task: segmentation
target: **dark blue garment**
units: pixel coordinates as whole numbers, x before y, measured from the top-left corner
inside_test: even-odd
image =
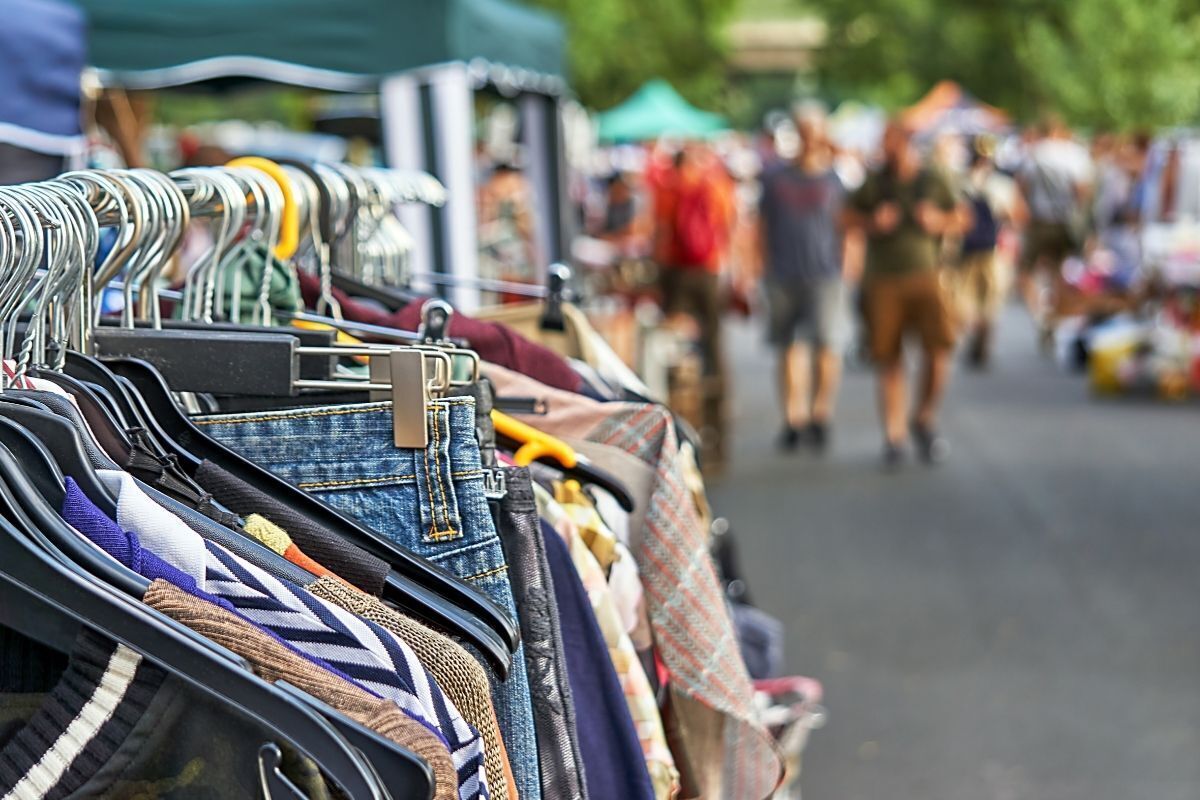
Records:
[[[571,559],[568,547],[557,532],[543,520],[541,526],[559,614],[569,682],[576,710],[576,723],[588,794],[592,799],[653,800],[655,795],[645,759],[625,697],[587,593]]]
[[[86,59],[86,35],[84,15],[77,6],[55,0],[6,0],[0,7],[3,17],[0,27],[0,76],[4,76],[4,91],[0,101],[0,141],[44,153],[64,155],[78,148],[80,134],[81,73]]]
[[[232,605],[200,588],[192,577],[162,559],[141,545],[135,534],[124,531],[88,499],[73,479],[68,476],[65,480],[66,491],[63,503],[62,516],[65,521],[89,540],[125,566],[150,580],[162,579],[191,594],[235,613]]]

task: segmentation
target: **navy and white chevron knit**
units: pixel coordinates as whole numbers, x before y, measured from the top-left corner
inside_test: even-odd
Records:
[[[411,648],[388,630],[312,595],[289,581],[274,577],[210,541],[205,542],[208,553],[204,589],[230,603],[251,621],[281,637],[303,653],[324,660],[378,696],[395,701],[401,709],[436,732],[447,742],[458,776],[458,800],[477,800],[489,798],[485,775],[483,741],[425,669]]]

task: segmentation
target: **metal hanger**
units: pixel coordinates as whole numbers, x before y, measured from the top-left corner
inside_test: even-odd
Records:
[[[515,624],[502,609],[474,589],[411,554],[382,541],[378,535],[358,527],[298,490],[288,487],[287,503],[307,510],[320,521],[399,569],[390,578],[384,598],[402,605],[407,611],[463,636],[485,653],[500,674],[506,674],[519,636]],[[227,469],[226,455],[212,449],[201,450],[173,426],[185,421],[158,377],[148,378],[151,384],[138,387],[145,401],[157,382],[157,400],[149,403],[152,413],[141,416],[153,418],[157,437],[192,456],[208,457]],[[152,229],[167,216],[163,202],[144,199],[153,190],[145,179],[138,181],[123,175],[129,195],[126,202],[142,209],[143,237],[136,243],[129,261],[138,271],[144,269],[145,254],[164,250]],[[202,188],[195,180],[195,175],[180,176],[180,187],[190,203],[200,199],[199,213],[223,215],[226,204],[235,215],[243,191],[233,191],[217,169]],[[212,309],[212,276],[200,274],[193,279],[193,307]],[[73,371],[82,366],[92,380],[103,380],[102,370],[78,356],[67,356]],[[381,382],[360,382],[354,386],[341,383],[335,388],[382,391],[391,387]],[[126,397],[126,410],[132,412],[129,392],[110,380],[106,386],[115,397]],[[251,482],[263,487],[265,473],[260,470],[250,475]],[[103,328],[92,332],[96,344],[103,353]],[[428,353],[419,353],[421,364],[440,358]],[[368,355],[383,355],[378,348],[363,348]],[[137,373],[137,369],[125,365],[117,371]],[[169,331],[137,332],[165,336]],[[448,362],[437,370],[448,375]],[[217,257],[222,243],[218,242],[212,255]],[[424,423],[424,406],[420,406],[422,431]],[[272,491],[283,491],[275,480]],[[126,296],[132,301],[132,290]]]
[[[259,716],[265,723],[284,730],[355,797],[386,798],[374,775],[322,721],[291,701],[271,700],[252,684],[237,687],[242,678],[259,681],[247,672],[222,676],[220,665],[238,661],[213,661],[214,646],[168,620],[137,618],[149,610],[134,604],[120,604],[95,577],[138,598],[148,585],[145,579],[106,559],[62,523],[56,512],[61,502],[64,454],[48,421],[52,416],[27,400],[5,396],[0,408],[0,438],[25,454],[19,461],[7,447],[0,447],[0,503],[4,508],[0,530],[0,619],[44,643],[70,641],[70,631],[87,624],[128,642],[213,695],[210,681],[219,676],[224,693],[216,698],[251,713],[266,707],[278,712]],[[16,317],[31,292],[36,298],[33,315],[22,339],[17,364],[6,384],[21,383],[29,363],[47,361],[46,336],[65,338],[69,315],[62,302],[63,288],[78,278],[77,270],[95,254],[94,219],[73,203],[65,185],[5,189],[0,200],[0,274],[15,280],[0,279],[0,325],[6,333],[2,356],[14,355]],[[176,634],[174,656],[159,646],[138,647]],[[47,268],[39,277],[36,268],[45,251]],[[76,571],[86,564],[91,580]],[[81,483],[92,473],[80,468]],[[77,464],[68,464],[67,472],[77,472]],[[231,686],[251,691],[229,691]]]

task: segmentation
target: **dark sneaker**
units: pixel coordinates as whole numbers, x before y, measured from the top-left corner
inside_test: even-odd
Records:
[[[901,444],[889,441],[885,443],[883,453],[883,465],[886,470],[890,471],[899,469],[903,464],[907,457],[906,448]]]
[[[949,456],[950,443],[933,429],[917,423],[912,423],[912,434],[921,460],[927,464],[939,464]]]
[[[784,428],[778,439],[778,445],[781,450],[785,452],[793,452],[799,447],[801,440],[801,431],[789,425]]]
[[[825,452],[828,446],[829,438],[829,428],[828,423],[819,421],[812,421],[807,429],[807,440],[819,454]]]

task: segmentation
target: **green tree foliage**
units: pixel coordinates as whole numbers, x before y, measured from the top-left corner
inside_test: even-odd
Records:
[[[739,0],[530,0],[534,4],[559,12],[567,22],[572,86],[584,103],[603,110],[620,102],[647,80],[659,76],[671,82],[687,99],[703,107],[717,107],[725,81],[723,32]]]
[[[806,5],[828,20],[830,36],[818,60],[822,84],[835,96],[856,96],[894,107],[913,102],[938,79],[955,79],[979,96],[1028,120],[1042,110],[1059,110],[1076,124],[1121,128],[1167,125],[1195,120],[1200,108],[1200,70],[1195,67],[1200,48],[1200,4],[1194,0],[807,0]]]

